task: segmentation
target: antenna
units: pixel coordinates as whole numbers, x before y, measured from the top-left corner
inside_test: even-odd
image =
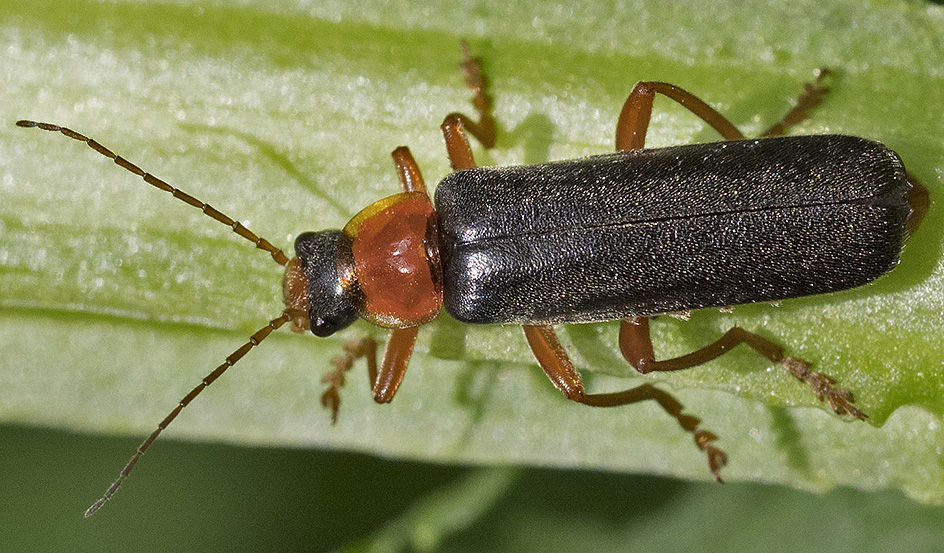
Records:
[[[293,318],[292,313],[287,309],[281,316],[273,320],[252,335],[247,343],[235,351],[218,367],[202,379],[201,383],[194,387],[179,403],[159,424],[149,437],[145,439],[120,473],[118,479],[109,486],[104,495],[90,506],[85,512],[84,516],[88,518],[97,512],[116,492],[145,452],[161,433],[192,400],[254,347],[263,341],[272,331],[277,329]]]
[[[58,132],[70,138],[85,143],[91,148],[102,155],[113,160],[119,166],[140,177],[146,182],[157,188],[170,193],[177,199],[201,210],[204,214],[221,223],[231,228],[234,233],[255,244],[257,248],[264,250],[270,253],[275,261],[284,266],[288,264],[288,259],[282,250],[274,246],[267,240],[258,236],[241,224],[204,202],[183,191],[172,186],[161,179],[144,171],[134,164],[94,140],[68,128],[54,124],[25,120],[16,121],[17,126],[27,128],[36,128],[47,131]]]
[[[257,235],[241,224],[204,202],[172,186],[161,179],[144,171],[134,164],[94,140],[68,128],[53,124],[26,120],[16,121],[18,127],[37,128],[47,131],[58,132],[72,139],[85,143],[91,148],[102,155],[113,160],[119,166],[140,177],[146,182],[159,189],[168,192],[178,199],[201,210],[204,214],[229,227],[233,232],[256,245],[256,247],[270,253],[273,259],[281,265],[288,266],[289,260],[283,251]],[[251,350],[277,329],[287,322],[299,316],[299,308],[287,307],[282,314],[254,333],[245,344],[227,357],[223,363],[202,379],[201,383],[194,387],[158,425],[148,438],[144,440],[120,473],[118,479],[111,484],[102,497],[90,506],[85,513],[86,518],[96,513],[116,492],[143,455],[162,432],[193,399]]]

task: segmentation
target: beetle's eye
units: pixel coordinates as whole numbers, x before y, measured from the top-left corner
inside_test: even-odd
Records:
[[[327,337],[339,331],[345,329],[358,319],[357,311],[347,303],[341,302],[339,304],[330,306],[330,309],[317,313],[310,311],[310,329],[313,334],[320,337]]]
[[[319,318],[311,323],[310,329],[313,334],[319,337],[328,337],[335,333],[338,329],[338,325],[333,322],[325,320],[323,318]]]

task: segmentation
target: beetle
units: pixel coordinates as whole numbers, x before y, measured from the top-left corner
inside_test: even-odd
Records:
[[[616,153],[529,166],[477,168],[466,132],[487,148],[495,147],[497,128],[484,74],[464,43],[463,72],[478,119],[452,112],[441,126],[453,172],[438,185],[434,203],[408,147],[398,147],[392,154],[403,192],[369,204],[342,229],[303,233],[296,237],[294,258],[227,215],[149,173],[90,138],[60,125],[23,120],[16,125],[56,132],[82,142],[154,186],[199,209],[271,255],[285,270],[282,284],[285,308],[190,391],[139,447],[107,492],[84,513],[91,517],[114,494],[155,439],[195,397],[271,333],[287,323],[295,331],[326,337],[344,329],[360,318],[391,330],[381,364],[377,362],[377,343],[371,338],[351,340],[326,377],[322,403],[337,420],[344,377],[359,357],[366,360],[374,400],[383,404],[393,399],[403,379],[420,326],[436,318],[444,310],[466,324],[520,324],[541,368],[567,399],[592,406],[609,407],[653,400],[678,421],[707,457],[710,471],[719,482],[727,457],[712,434],[670,394],[648,383],[617,393],[588,393],[551,325],[620,319],[619,347],[624,358],[641,373],[682,370],[705,363],[744,343],[806,384],[836,413],[864,419],[851,393],[765,337],[735,327],[706,347],[675,359],[657,360],[649,333],[649,318],[697,309],[773,301],[844,290],[868,283],[895,267],[905,240],[917,227],[928,207],[927,191],[907,173],[898,155],[880,143],[850,136],[781,136],[788,127],[804,119],[826,94],[823,70],[801,95],[795,107],[757,139],[748,139],[718,112],[684,89],[655,80],[637,83],[624,104],[616,128]],[[718,131],[726,141],[646,150],[645,137],[657,93],[679,103]]]

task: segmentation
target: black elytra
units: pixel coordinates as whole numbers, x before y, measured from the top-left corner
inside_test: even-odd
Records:
[[[895,267],[906,236],[905,224],[911,210],[908,201],[909,182],[899,156],[880,143],[852,136],[822,135],[734,141],[619,152],[581,159],[518,167],[483,167],[458,171],[446,177],[436,190],[435,203],[440,224],[446,310],[458,320],[470,323],[548,324],[597,321],[784,299],[839,291],[867,284]]]

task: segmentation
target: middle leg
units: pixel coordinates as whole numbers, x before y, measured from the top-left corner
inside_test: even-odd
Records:
[[[456,111],[446,116],[441,126],[452,168],[456,170],[472,168],[476,166],[466,132],[470,133],[486,148],[494,148],[497,136],[497,127],[492,112],[492,99],[488,92],[488,81],[481,67],[481,61],[471,55],[468,45],[464,40],[461,44],[463,53],[463,62],[461,66],[466,85],[473,91],[473,106],[480,117],[478,121]]]
[[[746,138],[730,121],[703,101],[680,87],[662,82],[643,81],[636,84],[626,101],[622,110],[617,124],[616,147],[617,151],[642,149],[645,145],[645,138],[650,121],[655,94],[661,94],[675,101],[709,124],[726,140],[735,140]],[[824,68],[817,71],[814,82],[805,84],[803,93],[799,97],[795,106],[776,123],[762,133],[761,137],[781,136],[788,129],[806,119],[811,111],[820,104],[829,90],[824,82],[830,74],[829,70]]]
[[[488,80],[481,66],[481,59],[472,56],[470,48],[467,42],[463,41],[460,44],[463,55],[463,61],[460,65],[466,87],[473,91],[472,103],[475,110],[478,114],[478,122],[459,112],[451,113],[446,119],[453,118],[461,122],[464,129],[477,138],[485,148],[491,148],[495,146],[497,135],[497,125],[492,113],[492,99],[488,92]]]
[[[674,396],[647,383],[624,391],[612,393],[590,394],[586,393],[581,378],[558,340],[554,331],[549,325],[524,325],[524,332],[531,348],[540,365],[554,385],[570,400],[592,406],[601,407],[612,407],[630,404],[648,400],[656,401],[667,413],[676,419],[681,427],[692,434],[697,447],[708,456],[709,467],[716,480],[721,481],[720,470],[727,462],[727,457],[724,451],[712,444],[718,438],[714,433],[700,428],[700,419],[691,415],[682,414],[683,406]]]

